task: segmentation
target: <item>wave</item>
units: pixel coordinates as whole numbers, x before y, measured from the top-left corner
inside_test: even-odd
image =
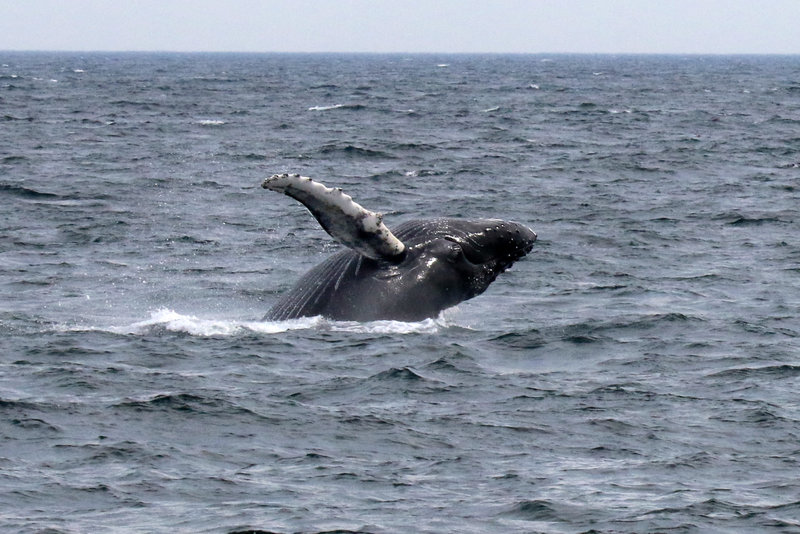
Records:
[[[198,415],[247,416],[277,423],[275,419],[266,417],[235,402],[228,398],[211,394],[160,392],[139,398],[127,398],[114,404],[114,408],[126,410],[164,412],[174,411]]]
[[[800,366],[788,364],[742,367],[728,369],[710,374],[709,377],[744,379],[758,377],[764,377],[772,379],[791,379],[800,376]]]
[[[59,195],[51,193],[43,192],[28,188],[16,185],[0,183],[0,194],[4,194],[26,198],[34,198],[38,199],[45,198],[59,198]]]
[[[234,154],[230,156],[235,160],[256,161],[265,161],[270,158],[265,154],[261,154],[253,152],[248,152],[250,153]]]
[[[507,351],[528,351],[535,350],[553,343],[563,342],[572,345],[587,345],[614,342],[621,342],[633,336],[642,336],[644,332],[657,330],[662,332],[669,328],[681,330],[690,324],[703,324],[704,320],[698,317],[673,312],[640,315],[620,316],[614,319],[602,320],[592,319],[569,324],[545,326],[540,329],[532,327],[489,337],[487,341],[494,346],[501,346]]]
[[[396,157],[387,152],[357,146],[349,144],[345,145],[335,144],[326,144],[319,149],[319,153],[330,156],[340,155],[344,157],[358,157],[369,158],[392,159]]]
[[[0,116],[0,120],[5,121],[22,121],[33,122],[35,118],[31,117],[17,117],[10,115],[6,114],[1,117]]]
[[[131,107],[139,109],[146,111],[154,110],[162,107],[161,103],[154,101],[137,101],[131,100],[122,99],[111,102],[110,105],[116,107]]]
[[[335,104],[337,105],[321,106],[313,106],[308,108],[308,111],[325,111],[342,108],[345,105],[341,104]]]
[[[540,522],[563,521],[565,517],[564,512],[558,509],[563,506],[558,506],[554,502],[546,500],[522,500],[510,506],[500,514],[502,516],[527,521]]]
[[[326,111],[338,109],[351,110],[357,111],[365,109],[365,106],[360,104],[333,104],[335,105],[320,106],[320,105],[309,107],[307,111]]]

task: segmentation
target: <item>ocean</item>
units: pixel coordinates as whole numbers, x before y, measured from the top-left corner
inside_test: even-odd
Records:
[[[800,56],[414,55],[2,53],[0,64],[0,531],[26,533],[296,532],[428,533],[664,533],[800,532]],[[384,213],[387,226],[424,217],[494,217],[526,223],[540,236],[532,251],[479,296],[423,322],[336,322],[317,317],[272,323],[261,318],[305,271],[340,249],[299,203],[259,187],[265,176],[293,171],[343,189],[365,207]]]

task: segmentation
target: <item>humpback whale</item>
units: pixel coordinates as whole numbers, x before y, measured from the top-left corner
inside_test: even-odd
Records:
[[[525,225],[497,219],[438,218],[407,221],[390,230],[383,224],[383,215],[365,209],[338,188],[330,188],[310,178],[294,174],[276,174],[262,181],[262,188],[283,193],[302,203],[331,237],[348,248],[333,255],[302,276],[295,286],[278,300],[265,316],[265,320],[283,320],[320,315],[333,320],[367,321],[382,320],[417,321],[437,316],[441,311],[481,294],[502,273],[531,250],[538,235]]]

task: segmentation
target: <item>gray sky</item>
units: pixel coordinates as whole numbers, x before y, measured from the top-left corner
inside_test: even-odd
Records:
[[[293,52],[503,52],[540,53],[573,52],[594,53],[800,53],[800,0],[261,0],[0,0],[0,50],[204,51]]]

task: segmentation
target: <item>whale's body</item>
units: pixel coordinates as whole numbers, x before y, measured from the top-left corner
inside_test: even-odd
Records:
[[[296,175],[276,175],[264,181],[263,187],[282,192],[302,202],[332,237],[349,247],[335,254],[305,274],[289,292],[282,296],[266,315],[265,320],[282,320],[319,315],[335,320],[369,321],[378,320],[417,321],[436,316],[443,310],[480,294],[505,270],[531,250],[537,234],[522,224],[494,219],[466,219],[440,218],[408,221],[396,227],[394,233],[384,226],[380,215],[364,209],[337,189],[330,189],[307,178]]]

